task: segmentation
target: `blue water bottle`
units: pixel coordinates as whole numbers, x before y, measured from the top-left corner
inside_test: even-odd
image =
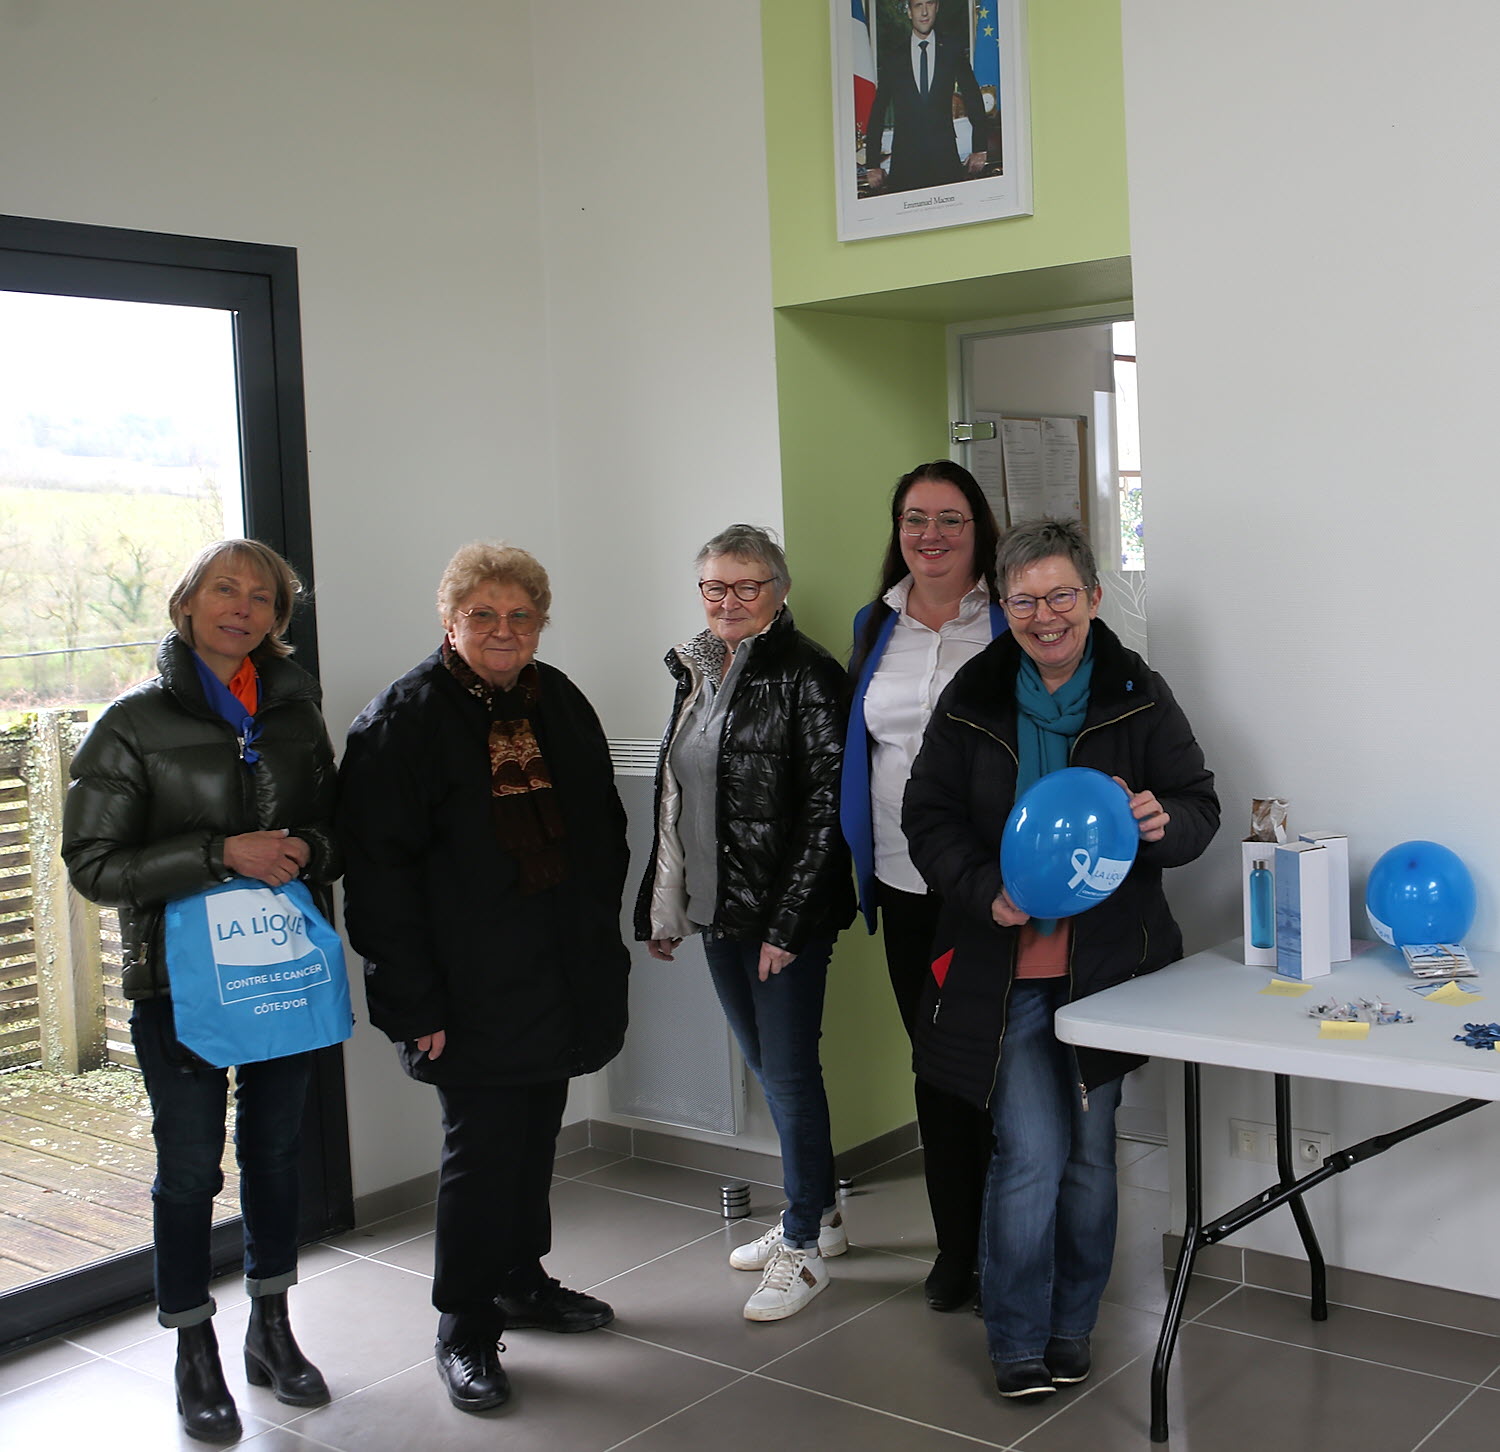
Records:
[[[1273,948],[1275,941],[1274,898],[1274,880],[1265,859],[1255,860],[1249,881],[1251,938],[1252,946],[1259,949]]]

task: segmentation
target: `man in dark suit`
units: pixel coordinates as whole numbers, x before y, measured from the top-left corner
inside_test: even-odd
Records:
[[[961,98],[977,144],[983,144],[987,128],[983,100],[968,59],[959,42],[935,33],[939,0],[908,0],[906,8],[912,26],[908,44],[887,45],[879,58],[877,88],[866,128],[866,184],[871,191],[892,192],[947,185],[981,174],[987,162],[987,151],[977,149],[961,160],[954,135],[952,102],[955,91]],[[888,109],[892,117],[893,137],[888,171],[881,168],[881,139]]]

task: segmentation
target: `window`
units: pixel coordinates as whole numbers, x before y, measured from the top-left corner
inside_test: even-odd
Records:
[[[203,542],[239,532],[259,538],[287,556],[309,588],[313,582],[295,252],[289,249],[0,216],[0,640],[0,691],[30,692],[29,704],[97,704],[150,670],[151,644],[166,631],[163,592]],[[103,912],[86,932],[87,914],[47,912],[32,903],[33,861],[54,848],[36,835],[56,832],[58,782],[42,792],[52,806],[33,815],[27,806],[38,774],[28,766],[8,769],[6,732],[0,732],[0,1070],[37,1068],[61,1078],[93,1065],[134,1078],[122,1004],[110,1002],[111,952],[119,958]],[[150,1295],[150,1170],[135,1150],[139,1235],[108,1242],[90,1234],[74,1237],[94,1253],[67,1264],[58,1252],[69,1227],[44,1229],[48,1253],[23,1256],[25,1217],[0,1193],[0,1230],[7,1232],[7,1263],[31,1271],[0,1280],[0,1350]],[[308,1240],[352,1223],[352,1201],[341,1053],[335,1048],[318,1054],[304,1131],[302,1237]],[[93,994],[90,1013],[51,1012],[35,961],[45,931],[69,934],[68,960],[86,963],[56,1001],[72,1005]],[[317,673],[316,623],[307,607],[295,616],[290,633],[301,665]],[[224,1267],[240,1258],[240,1223],[235,1216],[215,1225],[215,1258]],[[52,1173],[40,1149],[18,1195],[42,1194]],[[72,1191],[81,1215],[90,1195],[81,1186]],[[49,769],[55,774],[67,753],[54,751]],[[117,1203],[128,1175],[112,1178]],[[88,1133],[74,1126],[70,1147]],[[39,387],[49,371],[58,387]]]
[[[1142,482],[1136,382],[1135,322],[1128,321],[1112,324],[1117,465],[1116,482],[1120,521],[1120,568],[1127,571],[1145,570],[1145,551]]]

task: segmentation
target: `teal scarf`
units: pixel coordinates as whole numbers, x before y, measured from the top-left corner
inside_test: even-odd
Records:
[[[1018,753],[1017,799],[1043,776],[1067,766],[1072,742],[1081,730],[1086,716],[1092,671],[1092,640],[1091,635],[1079,664],[1070,678],[1054,692],[1048,691],[1032,658],[1023,655],[1016,682]],[[1048,936],[1056,929],[1056,919],[1033,919],[1037,932]]]

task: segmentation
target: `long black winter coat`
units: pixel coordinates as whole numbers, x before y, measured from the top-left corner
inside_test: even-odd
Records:
[[[62,853],[73,884],[88,900],[120,909],[125,996],[130,999],[168,996],[162,925],[164,905],[231,879],[222,859],[226,836],[283,827],[307,842],[312,854],[303,876],[328,910],[328,885],[341,871],[332,836],[335,783],[334,756],[319,708],[320,690],[316,680],[289,660],[261,652],[252,656],[262,683],[254,748],[261,758],[252,770],[242,761],[235,731],[206,700],[189,646],[173,631],[158,652],[158,676],[122,694],[96,722],[74,757],[64,815]]]
[[[767,943],[797,954],[813,938],[837,933],[852,922],[855,908],[849,855],[839,826],[839,786],[850,690],[846,673],[828,652],[796,630],[789,611],[783,610],[763,634],[739,646],[752,652],[739,674],[725,719],[719,752],[717,786],[718,901],[711,928],[734,940]],[[706,674],[717,676],[727,647],[707,630],[664,658],[678,685],[657,772],[654,846],[637,899],[635,927],[638,940],[688,935],[684,867],[675,825],[679,799],[669,764],[670,746]]]
[[[1005,634],[959,670],[934,710],[905,795],[902,821],[914,863],[944,904],[932,957],[939,962],[952,949],[942,986],[930,975],[913,1052],[920,1078],[983,1107],[988,1104],[997,1072],[1020,931],[994,924],[990,907],[1002,888],[999,842],[1016,794],[1018,766],[1015,685],[1023,651],[1012,634]],[[1171,819],[1161,842],[1141,842],[1132,870],[1109,898],[1071,919],[1070,1000],[1175,962],[1182,955],[1182,937],[1162,891],[1162,869],[1193,861],[1206,849],[1218,828],[1219,808],[1210,773],[1188,722],[1163,679],[1097,619],[1092,624],[1093,666],[1087,715],[1069,762],[1122,778],[1133,791],[1152,790]],[[1141,1063],[1141,1059],[1092,1049],[1077,1050],[1081,1082],[1090,1089]]]
[[[516,860],[499,846],[492,823],[487,709],[459,684],[436,652],[370,702],[350,728],[341,774],[338,827],[347,862],[345,905],[349,939],[364,959],[370,1020],[397,1044],[406,1072],[424,1082],[459,1085],[510,1085],[554,1081],[598,1070],[620,1050],[627,1022],[628,952],[621,937],[621,900],[628,861],[624,816],[603,731],[591,704],[562,672],[539,662],[540,696],[531,718],[565,825],[568,874],[562,882],[531,895],[521,893]],[[432,1062],[411,1041],[439,1030],[446,1032],[445,1052]]]

